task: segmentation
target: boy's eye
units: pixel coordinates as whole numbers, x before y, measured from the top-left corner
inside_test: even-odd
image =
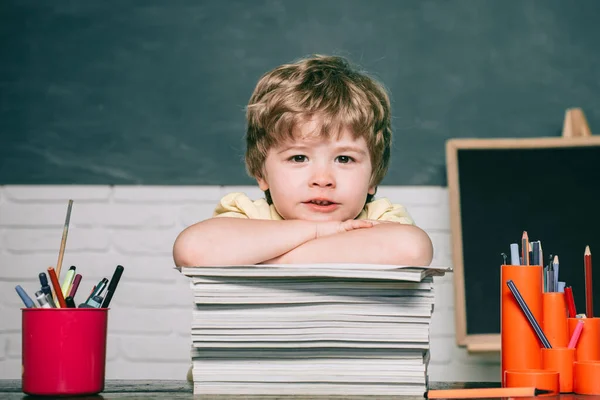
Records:
[[[306,161],[307,157],[303,155],[295,155],[291,157],[290,156],[290,161],[292,161],[297,163],[301,163]]]
[[[345,156],[341,155],[343,156],[338,156],[337,159],[339,163],[348,163],[354,160],[352,158],[348,156]]]

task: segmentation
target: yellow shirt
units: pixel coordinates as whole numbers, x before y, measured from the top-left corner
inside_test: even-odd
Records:
[[[265,199],[253,200],[243,193],[235,192],[226,195],[221,199],[214,212],[212,217],[228,217],[252,219],[277,220],[283,219],[273,205],[269,205]],[[356,219],[366,219],[373,220],[390,221],[413,225],[415,224],[412,218],[403,205],[393,204],[386,198],[381,198],[366,204],[361,212]]]

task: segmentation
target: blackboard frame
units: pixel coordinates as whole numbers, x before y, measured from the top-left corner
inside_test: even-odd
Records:
[[[459,150],[478,149],[531,149],[581,147],[590,146],[600,146],[600,137],[588,136],[584,134],[580,136],[570,136],[563,131],[563,137],[516,139],[507,138],[497,139],[451,139],[446,142],[446,165],[448,188],[450,217],[452,260],[454,275],[454,292],[456,343],[460,346],[466,346],[470,352],[500,352],[500,332],[492,334],[468,334],[467,329],[467,314],[465,294],[461,207],[460,206],[460,182],[458,160],[458,154]]]

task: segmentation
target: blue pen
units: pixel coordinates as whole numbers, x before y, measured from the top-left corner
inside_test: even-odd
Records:
[[[15,288],[18,294],[21,298],[27,309],[28,308],[36,308],[35,304],[25,291],[19,284]]]

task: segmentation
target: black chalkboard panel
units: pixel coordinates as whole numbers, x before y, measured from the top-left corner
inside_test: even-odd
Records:
[[[451,137],[524,137],[557,136],[564,109],[574,106],[584,107],[591,126],[600,126],[600,54],[598,50],[600,2],[596,0],[563,1],[389,0],[307,0],[299,1],[105,0],[97,1],[51,0],[1,0],[0,11],[0,184],[253,184],[244,171],[244,108],[260,75],[278,65],[314,53],[345,55],[382,81],[391,91],[395,138],[390,171],[383,185],[445,185],[444,142]]]
[[[585,313],[583,249],[589,244],[593,255],[598,254],[595,270],[594,291],[600,294],[600,185],[600,137],[568,139],[543,139],[523,141],[486,141],[489,147],[479,143],[476,148],[469,146],[477,141],[459,140],[450,145],[454,150],[458,183],[458,192],[460,215],[455,217],[460,226],[462,238],[453,237],[454,245],[460,244],[461,264],[463,293],[466,312],[466,335],[496,334],[500,333],[500,277],[501,253],[510,254],[509,243],[520,243],[522,232],[527,230],[530,240],[541,240],[546,264],[549,254],[557,254],[560,260],[559,279],[572,286],[578,313]],[[595,295],[594,310],[600,310],[600,295]]]

